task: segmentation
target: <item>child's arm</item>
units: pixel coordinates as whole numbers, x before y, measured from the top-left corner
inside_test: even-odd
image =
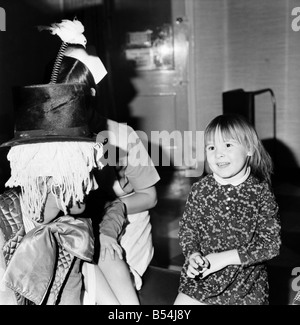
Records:
[[[202,278],[203,278],[210,274],[218,271],[228,266],[229,265],[241,265],[241,262],[237,249],[232,249],[234,250],[223,251],[225,252],[213,253],[209,254],[205,256],[205,258],[209,263],[209,268],[204,269],[202,273]]]
[[[105,213],[99,227],[100,237],[100,259],[105,260],[107,250],[110,254],[112,259],[114,259],[114,253],[116,252],[122,260],[122,247],[118,244],[117,239],[121,232],[127,220],[127,216],[126,207],[124,203],[119,199],[115,199],[114,201],[110,202],[105,205]]]
[[[128,214],[132,214],[142,212],[148,210],[152,208],[156,205],[157,201],[157,194],[155,186],[151,186],[145,189],[137,190],[131,195],[125,196],[120,198],[125,205],[126,205],[127,211]]]
[[[278,255],[280,251],[281,240],[280,231],[281,229],[278,208],[274,195],[270,190],[267,184],[264,184],[264,186],[258,202],[260,206],[259,213],[256,219],[256,228],[251,241],[236,248],[237,249],[242,265],[251,265],[269,260]]]
[[[197,183],[195,183],[192,187],[187,200],[182,218],[179,222],[179,242],[182,249],[183,255],[187,258],[192,254],[196,252],[201,252],[199,241],[199,236],[197,223],[197,219],[199,219],[199,212],[197,211],[199,204],[198,196]]]

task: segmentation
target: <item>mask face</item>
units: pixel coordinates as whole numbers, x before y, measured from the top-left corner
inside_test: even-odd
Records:
[[[43,215],[45,207],[48,209],[52,201],[55,202],[56,209],[62,210],[65,215],[82,213],[85,208],[84,201],[89,192],[99,188],[92,171],[94,167],[102,168],[96,160],[101,158],[103,153],[101,145],[95,149],[95,142],[52,142],[50,143],[41,143],[16,146],[9,153],[9,159],[11,166],[11,177],[5,185],[9,187],[20,187],[22,191],[22,205],[23,209],[30,219],[37,222],[43,222]],[[50,206],[55,210],[54,204]],[[52,194],[53,200],[49,200]]]

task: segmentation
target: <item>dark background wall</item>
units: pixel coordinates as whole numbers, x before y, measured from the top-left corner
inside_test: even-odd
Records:
[[[13,137],[13,119],[14,115],[12,97],[12,87],[17,86],[41,83],[44,77],[45,65],[48,60],[56,56],[60,44],[59,40],[48,33],[44,32],[38,32],[36,26],[39,25],[47,25],[53,22],[53,19],[62,19],[60,1],[52,1],[50,6],[45,2],[26,0],[22,1],[10,0],[3,0],[0,5],[5,10],[6,16],[6,31],[0,33],[0,144]],[[7,148],[0,148],[0,188],[2,191],[5,180],[9,174],[10,170],[6,160]]]
[[[2,142],[12,135],[13,113],[11,90],[13,86],[33,84],[41,82],[44,72],[46,61],[55,56],[59,47],[60,42],[54,37],[45,32],[41,33],[37,32],[36,25],[46,25],[53,22],[54,17],[61,17],[60,7],[53,2],[52,6],[47,6],[45,3],[41,6],[39,1],[14,1],[3,0],[0,5],[6,12],[6,31],[0,33],[0,134],[0,142]]]

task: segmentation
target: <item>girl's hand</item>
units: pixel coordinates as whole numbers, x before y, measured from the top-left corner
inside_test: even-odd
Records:
[[[203,273],[209,266],[209,261],[198,252],[194,253],[189,256],[189,263],[187,271],[187,275],[191,278],[195,278],[197,276]]]
[[[123,259],[122,253],[122,249],[115,238],[108,236],[104,234],[100,233],[100,258],[101,260],[105,260],[107,251],[110,253],[110,256],[113,261],[115,258],[115,253],[117,253],[120,259]]]

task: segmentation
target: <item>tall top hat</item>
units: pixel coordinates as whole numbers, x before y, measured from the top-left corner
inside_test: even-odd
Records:
[[[73,84],[53,84],[35,85],[13,88],[13,99],[15,111],[15,123],[14,138],[2,144],[1,147],[6,146],[12,146],[31,143],[58,141],[95,141],[88,127],[86,107],[85,105],[84,84],[75,83]]]

